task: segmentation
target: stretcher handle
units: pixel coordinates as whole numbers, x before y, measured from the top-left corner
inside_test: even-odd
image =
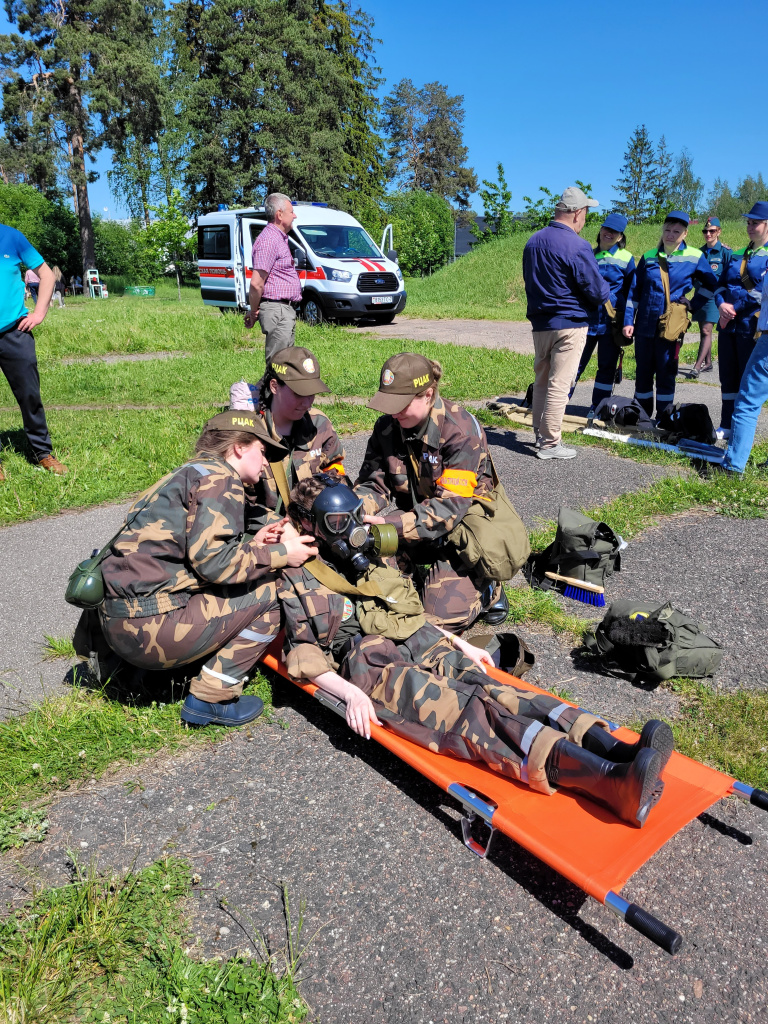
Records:
[[[673,929],[665,924],[636,904],[632,903],[627,909],[625,915],[625,922],[670,954],[676,954],[682,945],[682,936]]]
[[[750,797],[750,803],[755,806],[765,811],[768,811],[768,792],[758,789],[754,789]]]
[[[734,781],[731,788],[731,794],[736,796],[740,799],[762,810],[768,811],[768,792],[754,788],[738,781]]]

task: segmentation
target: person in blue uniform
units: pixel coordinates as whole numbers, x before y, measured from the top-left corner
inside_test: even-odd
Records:
[[[690,217],[684,211],[674,210],[667,214],[658,246],[641,257],[631,284],[625,307],[623,332],[625,337],[634,338],[636,361],[635,397],[650,417],[654,413],[654,380],[656,391],[656,417],[672,406],[674,400],[680,341],[669,341],[660,336],[658,321],[666,309],[666,299],[659,262],[664,261],[668,269],[671,303],[681,303],[695,310],[708,296],[716,294],[719,285],[701,250],[685,245]],[[692,303],[685,295],[697,284],[701,286],[699,298]]]
[[[703,296],[707,299],[695,316],[700,329],[700,338],[698,354],[690,376],[696,378],[702,372],[712,371],[713,366],[711,353],[714,327],[720,318],[714,297]],[[709,216],[702,231],[704,238],[703,253],[717,279],[721,281],[728,265],[732,249],[720,241],[721,228],[720,219]],[[702,296],[701,289],[697,287],[695,295]]]
[[[619,214],[610,212],[606,217],[599,231],[594,254],[601,275],[610,288],[610,301],[619,323],[623,323],[624,307],[636,265],[633,255],[626,249],[625,231],[628,219]],[[592,394],[590,416],[601,400],[612,393],[621,348],[614,342],[609,314],[604,305],[590,314],[586,344],[582,354],[573,387],[581,377],[596,347],[598,354],[598,368]]]
[[[718,354],[722,402],[720,427],[717,433],[720,439],[730,439],[734,405],[745,369],[754,348],[757,319],[760,312],[764,276],[768,268],[768,201],[755,202],[750,212],[744,215],[749,244],[733,252],[721,282],[724,287],[717,297],[719,316]]]

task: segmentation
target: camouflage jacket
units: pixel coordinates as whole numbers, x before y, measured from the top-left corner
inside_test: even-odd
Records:
[[[110,552],[101,564],[105,587],[105,615],[123,618],[147,617],[165,613],[186,605],[191,594],[211,587],[251,582],[287,565],[286,549],[283,544],[263,545],[242,541],[245,503],[243,484],[235,471],[224,459],[201,457],[167,475],[140,496],[129,511],[126,522],[130,524],[112,544]]]
[[[299,679],[312,679],[324,672],[338,669],[344,653],[341,649],[346,642],[364,634],[357,618],[356,598],[336,593],[318,580],[306,567],[284,569],[278,587],[278,597],[284,614],[284,662],[289,676]],[[425,650],[444,639],[444,634],[427,622],[409,640],[409,649]]]
[[[345,451],[329,419],[314,406],[302,419],[295,424],[289,437],[282,438],[275,429],[269,411],[263,414],[273,437],[290,449],[290,454],[284,458],[283,463],[290,491],[297,482],[329,469],[335,469],[344,477],[344,465]],[[269,464],[265,464],[259,484],[247,491],[247,499],[250,505],[257,505],[269,510],[284,512],[275,480]],[[257,519],[252,513],[249,518],[253,523]]]
[[[424,428],[412,436],[405,436],[397,421],[391,415],[384,415],[376,422],[355,487],[356,493],[363,499],[365,513],[373,515],[394,501],[399,511],[384,516],[386,521],[396,526],[399,537],[408,542],[439,540],[452,530],[467,512],[475,495],[488,495],[494,487],[485,433],[475,417],[458,405],[444,401],[438,396]],[[417,504],[413,500],[415,470],[411,468],[408,445],[418,466]]]

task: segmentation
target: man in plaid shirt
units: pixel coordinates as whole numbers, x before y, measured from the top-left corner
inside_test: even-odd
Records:
[[[288,242],[288,235],[296,218],[290,199],[283,194],[273,193],[266,198],[265,209],[268,224],[254,241],[252,252],[252,274],[249,295],[250,310],[245,316],[245,327],[252,328],[258,320],[265,338],[266,365],[269,365],[274,353],[295,344],[296,311],[294,305],[301,300],[301,285]]]

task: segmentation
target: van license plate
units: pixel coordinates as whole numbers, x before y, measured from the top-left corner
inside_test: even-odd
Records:
[[[385,296],[382,295],[378,296],[372,296],[372,304],[388,304],[394,302],[394,296],[389,295]]]

